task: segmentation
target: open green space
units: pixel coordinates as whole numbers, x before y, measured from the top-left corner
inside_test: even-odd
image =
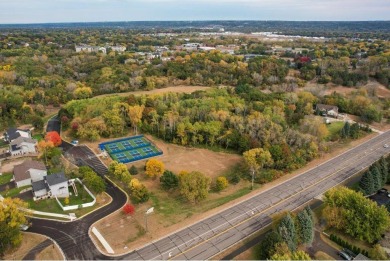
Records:
[[[333,122],[331,123],[326,125],[329,132],[327,139],[331,140],[335,138],[341,133],[341,129],[343,128],[344,124],[344,122]]]
[[[9,183],[13,176],[13,173],[2,173],[4,174],[0,175],[0,185],[4,184]]]
[[[44,139],[44,138],[43,134],[36,134],[32,135],[32,138],[38,140],[38,142]]]
[[[69,192],[73,193],[71,194],[73,195],[69,196],[69,204],[65,204],[65,198],[63,198],[59,199],[59,200],[63,206],[67,206],[78,205],[88,203],[93,201],[93,199],[90,195],[84,188],[82,185],[77,182],[75,182],[76,188],[78,193],[77,196],[76,196],[74,192],[73,187],[69,187]]]
[[[18,188],[14,188],[10,189],[7,191],[1,191],[0,194],[4,197],[14,197],[18,195],[21,191],[31,186],[25,186]]]

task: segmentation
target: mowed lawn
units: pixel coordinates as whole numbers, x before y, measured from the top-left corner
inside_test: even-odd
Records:
[[[326,125],[329,132],[327,139],[331,140],[335,138],[339,135],[340,135],[342,129],[345,123],[337,121],[338,122],[333,122],[329,124]]]

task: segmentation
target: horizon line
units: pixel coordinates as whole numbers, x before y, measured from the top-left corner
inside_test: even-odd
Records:
[[[270,19],[264,20],[248,19],[242,20],[244,19],[220,19],[218,20],[201,19],[197,20],[133,20],[111,21],[81,21],[63,22],[65,21],[59,22],[40,22],[18,23],[0,23],[0,26],[9,25],[31,25],[54,24],[66,24],[101,23],[122,23],[131,22],[129,23],[136,22],[226,22],[230,21],[235,22],[390,22],[390,20],[380,20],[382,19],[376,20],[288,20]]]

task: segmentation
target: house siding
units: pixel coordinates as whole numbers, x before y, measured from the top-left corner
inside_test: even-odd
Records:
[[[23,180],[16,182],[15,181],[17,188],[18,186],[18,188],[23,186],[32,185],[31,179],[30,178],[28,179]]]
[[[20,145],[20,150],[11,151],[11,154],[14,156],[19,154],[30,153],[35,153],[36,151],[36,144],[24,142],[23,141]]]
[[[47,193],[46,189],[41,189],[43,190],[35,191],[34,192],[34,196],[37,197],[45,196]]]
[[[68,183],[67,181],[54,185],[50,186],[50,189],[53,196],[62,197],[69,197]]]

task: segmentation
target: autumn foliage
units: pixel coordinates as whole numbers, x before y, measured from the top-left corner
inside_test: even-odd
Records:
[[[151,159],[147,161],[146,166],[146,170],[145,172],[148,177],[153,178],[159,177],[163,174],[165,169],[164,164],[160,161],[155,159]]]
[[[62,141],[60,135],[55,131],[51,131],[46,134],[45,139],[48,143],[50,140],[56,148],[57,147],[61,145]]]
[[[135,207],[132,205],[128,203],[123,207],[123,211],[126,215],[127,214],[133,215],[135,212]]]

